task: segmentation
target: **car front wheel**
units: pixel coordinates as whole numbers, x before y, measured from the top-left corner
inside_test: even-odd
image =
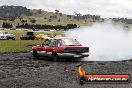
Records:
[[[40,57],[35,49],[34,51],[33,49],[33,55],[34,59],[39,59]]]
[[[84,76],[80,78],[80,84],[84,84],[86,82],[86,78]]]
[[[58,59],[58,54],[54,52],[52,54],[53,61],[58,61],[59,57]]]
[[[15,38],[12,38],[12,40],[15,40]]]
[[[8,36],[6,39],[7,40],[9,40]]]

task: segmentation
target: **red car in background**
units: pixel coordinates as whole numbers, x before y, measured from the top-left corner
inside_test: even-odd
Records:
[[[69,58],[84,57],[88,57],[89,55],[89,47],[83,46],[75,39],[68,38],[64,37],[59,37],[57,38],[58,37],[44,41],[41,45],[33,46],[32,49],[32,53],[34,57],[35,58],[39,58],[43,56],[47,56],[52,57],[54,61],[57,61],[58,59],[65,58]]]

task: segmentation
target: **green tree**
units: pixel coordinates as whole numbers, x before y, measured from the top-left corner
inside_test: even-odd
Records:
[[[13,16],[8,20],[13,21],[16,19],[15,16]]]
[[[38,14],[41,14],[42,13],[42,9],[39,9],[38,12]]]
[[[3,22],[2,27],[5,28],[12,28],[13,26],[11,23]]]
[[[60,18],[59,17],[58,22],[60,22]]]
[[[30,22],[32,23],[36,23],[36,20],[35,19],[31,19]]]

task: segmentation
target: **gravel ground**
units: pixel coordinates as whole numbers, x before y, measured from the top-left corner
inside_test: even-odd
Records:
[[[128,74],[132,75],[132,60],[126,61],[120,61],[102,62],[88,61],[90,62],[77,61],[73,62],[69,61],[65,62],[61,61],[62,62],[54,62],[45,58],[42,58],[38,60],[34,60],[31,54],[29,53],[12,53],[8,54],[0,54],[0,88],[131,88],[132,84],[132,83],[126,84],[87,84],[81,85],[79,84],[78,73],[77,69],[79,65],[83,65],[82,66],[86,71],[89,74],[115,73],[120,74]],[[67,71],[64,71],[65,66],[67,69]]]

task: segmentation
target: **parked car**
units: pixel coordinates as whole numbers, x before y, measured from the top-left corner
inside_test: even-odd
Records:
[[[3,31],[0,31],[0,39],[5,40],[9,40],[10,39],[15,40],[15,35],[11,33]]]
[[[27,33],[22,35],[20,38],[22,40],[34,40],[35,39],[34,32],[27,32]]]
[[[54,38],[44,41],[41,45],[33,46],[32,49],[32,53],[34,57],[35,58],[39,58],[43,56],[47,56],[52,57],[54,61],[56,61],[61,58],[68,58],[83,57],[88,57],[89,55],[89,47],[81,45],[76,39],[74,39],[63,37],[59,37],[57,38],[58,37]]]
[[[62,37],[62,35],[55,35],[55,39],[57,37]]]
[[[36,35],[36,38],[34,39],[39,40],[44,40],[49,39],[51,38],[47,36],[49,35],[42,34]]]

